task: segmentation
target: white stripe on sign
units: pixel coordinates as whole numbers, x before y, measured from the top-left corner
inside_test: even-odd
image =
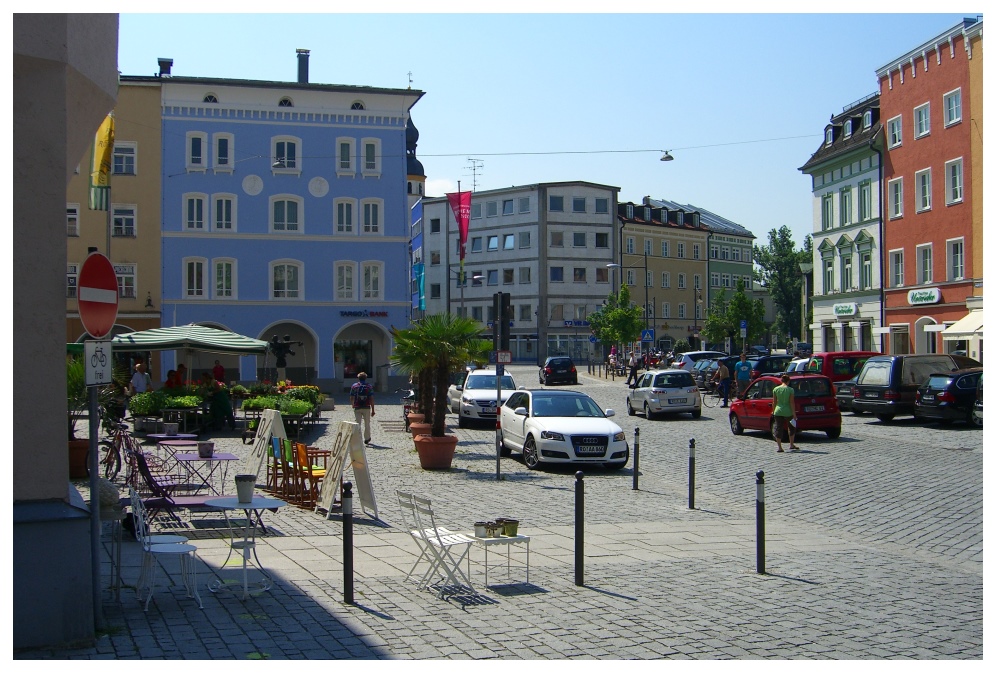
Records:
[[[117,303],[117,291],[90,287],[80,287],[78,291],[78,300],[100,303],[114,304]]]

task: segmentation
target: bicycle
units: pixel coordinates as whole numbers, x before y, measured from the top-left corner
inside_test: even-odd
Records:
[[[126,484],[137,487],[137,472],[133,455],[141,450],[129,431],[125,419],[105,421],[105,428],[110,427],[111,437],[101,439],[98,443],[101,454],[99,465],[104,478],[113,482],[121,471],[123,457],[127,461]]]
[[[404,425],[406,433],[410,431],[410,422],[409,415],[412,413],[417,413],[417,399],[416,390],[409,388],[400,388],[394,392],[404,394],[402,398],[402,409]]]

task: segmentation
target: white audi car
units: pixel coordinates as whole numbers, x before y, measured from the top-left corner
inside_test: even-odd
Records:
[[[498,408],[516,389],[513,378],[508,374],[501,376],[501,401],[499,401],[497,392],[498,378],[495,369],[476,369],[467,373],[466,377],[460,385],[454,384],[449,387],[448,396],[451,411],[458,415],[458,426],[464,428],[471,421],[496,421]]]
[[[602,410],[587,394],[574,391],[542,389],[515,391],[501,408],[499,433],[501,454],[507,456],[513,451],[521,451],[526,467],[536,469],[543,463],[595,463],[618,469],[626,465],[629,458],[629,447],[623,430],[609,418],[615,414],[611,409]]]

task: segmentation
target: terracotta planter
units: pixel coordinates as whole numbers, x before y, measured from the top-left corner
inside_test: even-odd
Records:
[[[86,479],[89,475],[87,464],[87,460],[89,451],[89,439],[74,439],[68,441],[69,461],[69,479]]]
[[[415,435],[414,441],[422,468],[427,470],[450,469],[458,440],[456,435],[446,435],[442,437],[434,437],[428,434]]]
[[[413,422],[408,426],[412,436],[415,437],[419,435],[424,434],[428,435],[431,431],[431,424],[422,422],[417,423]]]
[[[419,413],[410,412],[408,415],[409,424],[416,423],[423,423],[425,418],[425,414]]]

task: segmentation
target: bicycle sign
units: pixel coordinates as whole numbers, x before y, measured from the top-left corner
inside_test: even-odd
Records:
[[[85,377],[86,386],[99,385],[105,385],[111,382],[112,378],[111,342],[107,340],[98,341],[94,340],[84,341]]]

